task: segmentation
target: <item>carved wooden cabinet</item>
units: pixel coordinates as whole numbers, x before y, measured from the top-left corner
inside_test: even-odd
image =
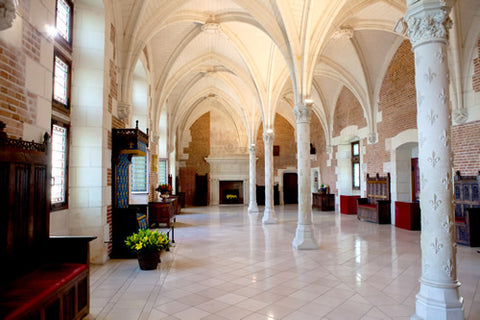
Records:
[[[318,209],[322,211],[331,211],[335,210],[335,194],[330,194],[312,193],[312,208],[314,209]]]
[[[457,243],[474,247],[480,246],[480,193],[479,189],[480,179],[480,173],[476,176],[462,176],[458,170],[454,179],[455,209],[455,228]]]
[[[177,200],[172,198],[173,199],[167,199],[162,201],[152,202],[148,202],[148,222],[150,227],[157,226],[165,224],[167,228],[170,228],[176,220],[177,208]]]

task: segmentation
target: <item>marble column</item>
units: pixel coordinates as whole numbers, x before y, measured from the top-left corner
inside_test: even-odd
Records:
[[[450,130],[451,124],[449,105],[449,75],[447,58],[448,30],[451,25],[449,1],[442,0],[417,1],[409,0],[405,19],[408,28],[406,33],[410,38],[415,56],[415,71],[417,99],[417,119],[419,150],[419,166],[421,177],[420,201],[422,216],[421,247],[422,255],[422,274],[420,280],[420,289],[416,297],[416,311],[411,319],[464,319],[463,310],[463,299],[459,294],[459,285],[456,272],[456,244],[455,240],[452,181],[452,166]]]
[[[296,118],[297,130],[297,144],[298,190],[298,218],[296,234],[292,244],[294,248],[299,250],[314,249],[318,248],[313,232],[312,221],[311,194],[311,185],[310,142],[310,125],[312,109],[311,103],[304,105],[297,105],[294,109],[294,113]]]
[[[255,145],[251,145],[249,148],[249,203],[248,212],[251,213],[257,213],[258,209],[256,197],[256,149]]]
[[[273,174],[274,170],[273,157],[273,151],[274,133],[266,131],[263,135],[265,150],[265,207],[264,214],[262,220],[263,224],[273,224],[277,222],[277,220],[274,208],[273,188],[274,180]]]

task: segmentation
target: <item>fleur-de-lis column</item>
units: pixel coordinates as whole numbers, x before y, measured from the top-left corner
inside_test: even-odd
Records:
[[[249,203],[248,212],[250,213],[254,213],[258,212],[258,209],[256,197],[256,146],[252,144],[249,148]]]
[[[422,220],[421,242],[422,260],[422,274],[420,280],[420,290],[416,297],[416,312],[412,319],[463,319],[463,299],[459,294],[459,284],[456,273],[456,247],[454,229],[454,215],[452,203],[452,166],[450,136],[451,121],[449,111],[449,82],[447,58],[448,32],[451,22],[449,15],[452,1],[440,0],[407,0],[408,7],[405,18],[408,27],[407,34],[410,38],[415,56],[415,64],[417,100],[417,121],[419,145],[419,167],[421,175],[421,189],[420,200]]]
[[[262,220],[263,224],[273,224],[277,222],[276,216],[274,208],[273,189],[273,184],[274,180],[273,173],[274,169],[273,162],[273,149],[274,135],[273,131],[267,130],[263,135],[265,150],[265,207],[264,214]]]
[[[295,105],[294,112],[296,118],[297,130],[297,146],[298,180],[298,218],[296,234],[292,244],[295,249],[317,249],[318,247],[314,237],[312,225],[311,196],[311,184],[310,173],[311,169],[310,158],[310,127],[312,108],[311,102],[304,105]]]

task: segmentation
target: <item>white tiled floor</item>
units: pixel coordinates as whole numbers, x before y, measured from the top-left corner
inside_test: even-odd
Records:
[[[358,221],[356,217],[330,212],[313,211],[314,227],[319,249],[310,251],[295,251],[291,244],[296,230],[297,206],[275,206],[278,222],[274,225],[261,225],[261,214],[249,215],[245,206],[221,206],[182,209],[182,214],[178,216],[175,231],[176,246],[163,254],[158,269],[153,271],[140,271],[136,260],[111,260],[104,265],[91,265],[91,319],[133,320],[168,319],[245,319],[249,320],[364,319],[408,319],[414,313],[415,295],[418,291],[418,279],[420,275],[420,232],[403,230],[390,225],[379,225]],[[480,255],[475,248],[459,246],[457,255],[458,277],[462,284],[460,291],[465,300],[465,315],[468,320],[480,319]]]

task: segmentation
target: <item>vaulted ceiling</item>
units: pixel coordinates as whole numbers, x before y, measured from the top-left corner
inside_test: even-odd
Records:
[[[202,114],[206,104],[222,106],[240,127],[244,127],[250,142],[255,141],[258,127],[262,123],[265,128],[272,128],[276,112],[281,114],[295,127],[295,120],[292,110],[295,105],[313,98],[315,111],[329,140],[335,105],[342,88],[346,87],[355,95],[362,107],[370,130],[375,130],[376,101],[385,72],[397,48],[407,38],[392,31],[398,20],[405,14],[406,0],[146,0],[112,0],[110,5],[118,35],[122,35],[119,51],[121,70],[121,100],[128,103],[131,99],[131,83],[137,62],[141,61],[146,72],[152,98],[149,104],[150,128],[160,134],[161,117],[168,117],[167,135],[172,139],[185,130],[186,126]]]

